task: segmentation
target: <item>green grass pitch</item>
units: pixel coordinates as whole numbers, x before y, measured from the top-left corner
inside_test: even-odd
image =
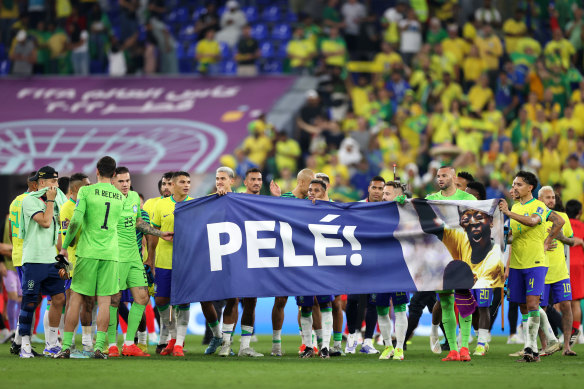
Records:
[[[576,357],[564,357],[559,353],[543,358],[540,363],[515,363],[516,358],[507,355],[520,349],[521,345],[507,345],[503,337],[493,338],[490,351],[485,357],[473,357],[472,362],[441,362],[440,358],[446,356],[444,351],[440,357],[430,352],[428,337],[414,337],[406,352],[404,361],[378,360],[378,355],[349,355],[341,358],[301,360],[296,355],[300,340],[299,336],[284,336],[282,341],[286,356],[279,358],[269,356],[271,348],[271,336],[259,336],[259,342],[251,345],[258,351],[267,355],[263,358],[254,359],[233,357],[225,358],[204,355],[200,336],[188,336],[186,343],[186,358],[179,358],[154,356],[149,358],[118,358],[106,360],[53,360],[46,358],[23,360],[9,354],[9,345],[0,345],[0,388],[173,388],[297,388],[309,387],[332,388],[458,388],[495,389],[512,388],[581,388],[584,381],[584,345],[575,345],[574,350],[580,355]],[[234,341],[234,351],[239,349],[239,335]],[[154,355],[154,346],[150,346],[150,351]],[[35,349],[42,350],[40,343]]]

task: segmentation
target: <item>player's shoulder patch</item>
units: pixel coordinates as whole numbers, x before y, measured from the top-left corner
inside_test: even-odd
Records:
[[[541,214],[545,213],[544,212],[544,209],[541,207],[537,207],[536,212],[536,213]]]

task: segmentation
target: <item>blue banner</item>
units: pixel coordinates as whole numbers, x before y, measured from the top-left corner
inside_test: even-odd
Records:
[[[212,195],[176,205],[171,301],[176,304],[223,299],[233,297],[255,297],[373,293],[479,287],[475,269],[483,271],[484,265],[501,264],[502,275],[502,243],[493,241],[500,217],[492,218],[496,208],[493,201],[433,202],[418,200],[401,205],[391,202],[367,203],[335,203],[319,201],[314,204],[307,200],[230,193],[224,196]],[[470,264],[470,254],[480,240],[480,234],[486,235],[482,242],[488,241],[484,262]],[[467,225],[477,218],[472,212],[484,213],[489,219],[478,227]]]

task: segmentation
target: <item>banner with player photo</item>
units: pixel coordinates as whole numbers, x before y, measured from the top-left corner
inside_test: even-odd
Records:
[[[176,205],[171,304],[216,300],[234,297],[254,297],[430,291],[449,289],[491,288],[504,286],[503,252],[504,248],[503,218],[497,206],[499,200],[477,201],[430,201],[415,199],[400,205],[394,202],[362,203],[338,203],[319,201],[314,204],[307,200],[231,193],[221,197],[216,194]]]

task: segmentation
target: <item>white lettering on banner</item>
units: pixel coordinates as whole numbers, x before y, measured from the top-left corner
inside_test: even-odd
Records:
[[[274,268],[279,266],[279,257],[260,257],[260,249],[275,249],[276,245],[276,238],[258,238],[258,231],[275,231],[275,221],[245,221],[245,226],[247,246],[247,252],[248,268]]]
[[[222,271],[222,257],[238,252],[242,247],[243,235],[241,229],[237,224],[229,222],[207,224],[210,267],[210,271]],[[280,266],[280,257],[275,256],[269,257],[263,257],[259,254],[261,249],[276,249],[276,238],[258,238],[258,232],[263,231],[274,232],[276,221],[245,221],[244,225],[246,240],[247,268],[276,268]],[[344,241],[338,238],[328,237],[324,235],[339,235],[340,225],[314,224],[309,224],[308,228],[314,237],[314,251],[318,266],[347,266],[347,255],[327,255],[327,249],[344,247]],[[283,267],[299,267],[314,266],[314,255],[296,255],[295,249],[292,237],[293,231],[289,223],[280,221],[280,237],[282,241],[283,253]],[[355,236],[356,226],[345,226],[342,230],[342,235],[351,246],[352,251],[361,251],[361,244]],[[358,266],[362,263],[362,254],[354,253],[349,257],[351,265]],[[221,244],[220,234],[228,234],[228,243]],[[328,215],[322,220],[333,221],[339,215]]]
[[[218,271],[222,270],[222,256],[231,254],[236,252],[242,247],[242,235],[241,230],[237,224],[230,222],[222,222],[220,223],[208,224],[207,228],[209,248],[210,263],[211,271]],[[222,245],[220,241],[220,236],[223,232],[229,235],[229,240],[226,244]]]
[[[31,97],[34,99],[76,99],[76,90],[71,88],[23,88],[17,92],[17,99],[23,99],[27,97]]]
[[[293,243],[292,236],[292,229],[290,225],[286,222],[280,222],[280,234],[282,239],[283,245],[283,261],[284,267],[296,267],[313,266],[314,261],[314,257],[311,255],[296,255],[295,250]]]

